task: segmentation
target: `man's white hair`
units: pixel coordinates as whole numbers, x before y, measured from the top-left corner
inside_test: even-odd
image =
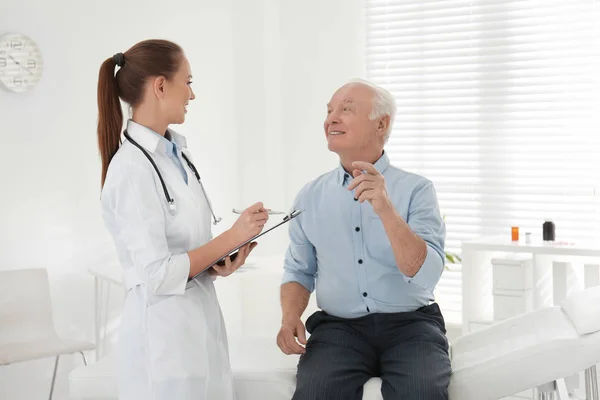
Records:
[[[390,116],[390,121],[384,137],[386,143],[392,133],[392,129],[397,110],[396,102],[394,96],[389,91],[366,80],[362,79],[353,79],[346,84],[361,84],[370,87],[373,91],[375,95],[372,102],[372,110],[369,117],[372,120],[385,116]]]

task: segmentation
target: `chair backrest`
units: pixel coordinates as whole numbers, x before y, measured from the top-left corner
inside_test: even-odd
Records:
[[[19,270],[0,271],[0,345],[21,342],[56,334],[54,329],[47,271],[43,269],[23,269]]]

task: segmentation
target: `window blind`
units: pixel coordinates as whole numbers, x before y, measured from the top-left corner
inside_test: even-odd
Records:
[[[479,1],[453,0],[366,0],[366,70],[369,79],[391,91],[397,100],[398,112],[392,135],[386,149],[394,165],[425,176],[433,181],[447,225],[446,251],[459,254],[462,241],[490,235],[510,235],[510,226],[518,225],[522,236],[527,231],[540,236],[543,220],[551,219],[556,223],[557,239],[571,241],[598,235],[600,223],[600,125],[599,121],[600,31],[599,5],[594,0],[483,0]],[[461,265],[448,265],[438,286],[436,296],[449,323],[461,321]]]

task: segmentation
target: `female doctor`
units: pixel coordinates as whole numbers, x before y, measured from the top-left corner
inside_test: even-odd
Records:
[[[242,265],[255,244],[243,246],[234,262],[227,258],[224,266],[218,266],[192,279],[230,249],[261,231],[269,217],[261,202],[247,208],[230,229],[213,239],[211,233],[211,222],[217,221],[186,146],[186,139],[169,128],[169,124],[180,124],[184,122],[188,104],[195,97],[190,85],[192,77],[188,61],[179,45],[164,40],[146,40],[104,61],[99,72],[98,95],[98,143],[102,161],[102,215],[106,226],[113,238],[121,265],[124,269],[124,282],[127,292],[119,335],[119,398],[123,400],[233,400],[235,396],[225,328],[212,277],[229,275]],[[130,105],[133,111],[120,146],[121,129],[123,121],[120,100]]]

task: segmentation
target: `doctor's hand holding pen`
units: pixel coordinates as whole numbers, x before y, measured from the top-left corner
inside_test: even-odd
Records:
[[[269,218],[268,210],[265,208],[262,202],[258,202],[244,210],[230,229],[234,234],[240,243],[247,240],[261,232]]]
[[[230,230],[238,243],[245,241],[260,233],[268,220],[268,210],[264,208],[263,203],[259,202],[240,212],[240,215]],[[257,242],[251,242],[241,247],[235,254],[235,257],[226,256],[223,263],[219,264],[215,264],[209,272],[210,276],[218,276],[225,277],[231,274],[241,267],[250,253],[256,246]]]

